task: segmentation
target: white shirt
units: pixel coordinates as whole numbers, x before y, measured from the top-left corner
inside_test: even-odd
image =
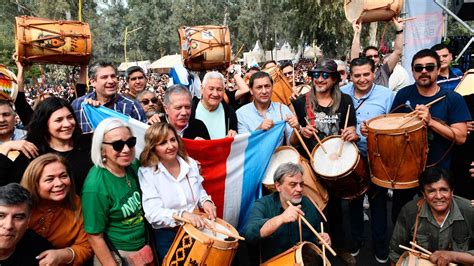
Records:
[[[175,214],[177,215],[182,211],[192,212],[197,205],[201,206],[208,197],[208,196],[202,185],[203,179],[199,172],[195,159],[189,158],[189,162],[178,156],[180,168],[180,172],[177,178],[173,177],[165,167],[159,162],[157,171],[155,167],[140,167],[138,172],[139,180],[142,191],[143,208],[145,212],[145,216],[149,223],[156,229],[174,227],[180,224],[171,217]]]
[[[221,102],[218,107],[218,108],[213,111],[209,111],[204,107],[200,101],[196,108],[196,112],[195,117],[200,120],[204,122],[209,132],[211,139],[218,139],[226,137],[226,131],[225,114],[224,109]]]

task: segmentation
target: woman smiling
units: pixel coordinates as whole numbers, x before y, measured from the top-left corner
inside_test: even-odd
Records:
[[[86,261],[92,257],[92,251],[83,228],[83,222],[80,199],[76,194],[72,179],[70,178],[69,171],[67,164],[64,158],[55,154],[48,153],[37,158],[30,163],[24,174],[21,184],[32,194],[33,204],[32,215],[28,226],[37,233],[51,242],[55,249],[45,251],[38,255],[39,265],[58,265],[62,264],[83,265]]]

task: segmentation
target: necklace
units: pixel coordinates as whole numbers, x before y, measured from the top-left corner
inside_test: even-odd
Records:
[[[131,181],[129,180],[127,175],[125,175],[125,179],[127,184],[130,189],[131,187]]]

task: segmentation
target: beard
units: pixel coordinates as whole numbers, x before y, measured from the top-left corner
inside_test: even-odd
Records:
[[[420,76],[416,81],[416,84],[420,87],[427,88],[432,86],[435,81],[433,80],[432,80],[431,76],[423,75],[424,76]],[[427,78],[428,79],[423,79],[423,78]]]

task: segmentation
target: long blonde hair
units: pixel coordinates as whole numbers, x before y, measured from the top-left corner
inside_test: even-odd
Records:
[[[140,162],[141,166],[149,167],[156,166],[159,162],[159,158],[155,151],[155,147],[165,140],[169,132],[173,132],[175,136],[178,143],[178,155],[187,161],[188,161],[188,156],[181,138],[177,133],[176,129],[169,123],[160,122],[154,124],[148,128],[145,134],[145,146],[140,156]]]
[[[74,181],[70,173],[70,169],[67,162],[65,158],[56,154],[51,153],[47,153],[38,157],[31,162],[26,169],[24,173],[21,181],[21,185],[28,190],[31,194],[34,208],[37,207],[41,199],[38,191],[39,187],[39,182],[44,169],[48,165],[55,162],[59,162],[64,166],[69,177],[71,182],[68,194],[64,200],[65,206],[75,212],[78,206],[76,206],[74,199],[76,195]]]

